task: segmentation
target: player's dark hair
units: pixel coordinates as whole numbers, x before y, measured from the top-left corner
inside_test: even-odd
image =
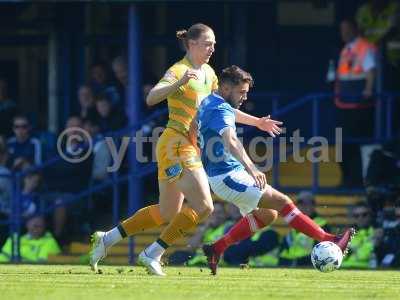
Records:
[[[210,27],[206,25],[201,23],[198,23],[193,25],[187,30],[185,29],[176,31],[176,36],[181,43],[182,48],[185,50],[189,49],[188,48],[188,40],[197,40],[201,35],[202,34],[208,31],[213,31]]]
[[[254,85],[254,81],[250,73],[247,72],[235,65],[233,65],[229,67],[224,69],[223,70],[219,78],[219,79],[220,84],[226,84],[237,85],[245,82],[249,84],[250,88]]]

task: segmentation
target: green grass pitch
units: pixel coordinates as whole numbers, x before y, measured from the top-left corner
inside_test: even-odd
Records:
[[[104,299],[111,300],[115,299],[184,300],[199,299],[226,300],[244,299],[248,300],[291,299],[316,299],[320,300],[335,299],[400,299],[400,271],[352,271],[340,270],[332,273],[324,274],[311,269],[247,269],[221,268],[217,277],[210,276],[207,269],[193,268],[183,268],[166,267],[167,277],[162,278],[150,276],[140,267],[133,267],[101,266],[102,274],[94,274],[85,266],[57,265],[0,265],[0,299],[8,300],[15,299],[69,299]]]

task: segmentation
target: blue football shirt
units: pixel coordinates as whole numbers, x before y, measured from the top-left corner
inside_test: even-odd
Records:
[[[231,105],[225,101],[222,97],[214,93],[213,93],[204,99],[198,109],[196,119],[198,126],[198,139],[199,147],[201,150],[201,157],[204,168],[208,176],[212,177],[226,173],[235,170],[244,169],[243,165],[235,158],[230,153],[225,147],[223,142],[222,135],[227,128],[232,128],[236,131],[235,120],[235,112]]]

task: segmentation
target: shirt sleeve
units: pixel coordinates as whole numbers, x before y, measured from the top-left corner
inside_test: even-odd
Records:
[[[176,73],[173,69],[172,67],[168,69],[164,75],[160,80],[159,83],[163,83],[172,84],[178,81],[178,77]]]
[[[365,56],[363,62],[363,70],[367,72],[376,67],[376,59],[375,54],[372,50],[368,50],[368,51]]]
[[[223,132],[228,128],[232,128],[235,129],[235,115],[233,111],[233,110],[226,108],[219,108],[214,111],[213,111],[208,127],[222,136]]]

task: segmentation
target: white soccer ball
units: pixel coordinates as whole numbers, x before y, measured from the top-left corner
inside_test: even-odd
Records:
[[[314,246],[311,255],[311,260],[314,267],[318,270],[322,272],[331,272],[337,269],[341,266],[343,255],[342,251],[335,243],[327,241],[323,241],[325,242],[321,242]]]

